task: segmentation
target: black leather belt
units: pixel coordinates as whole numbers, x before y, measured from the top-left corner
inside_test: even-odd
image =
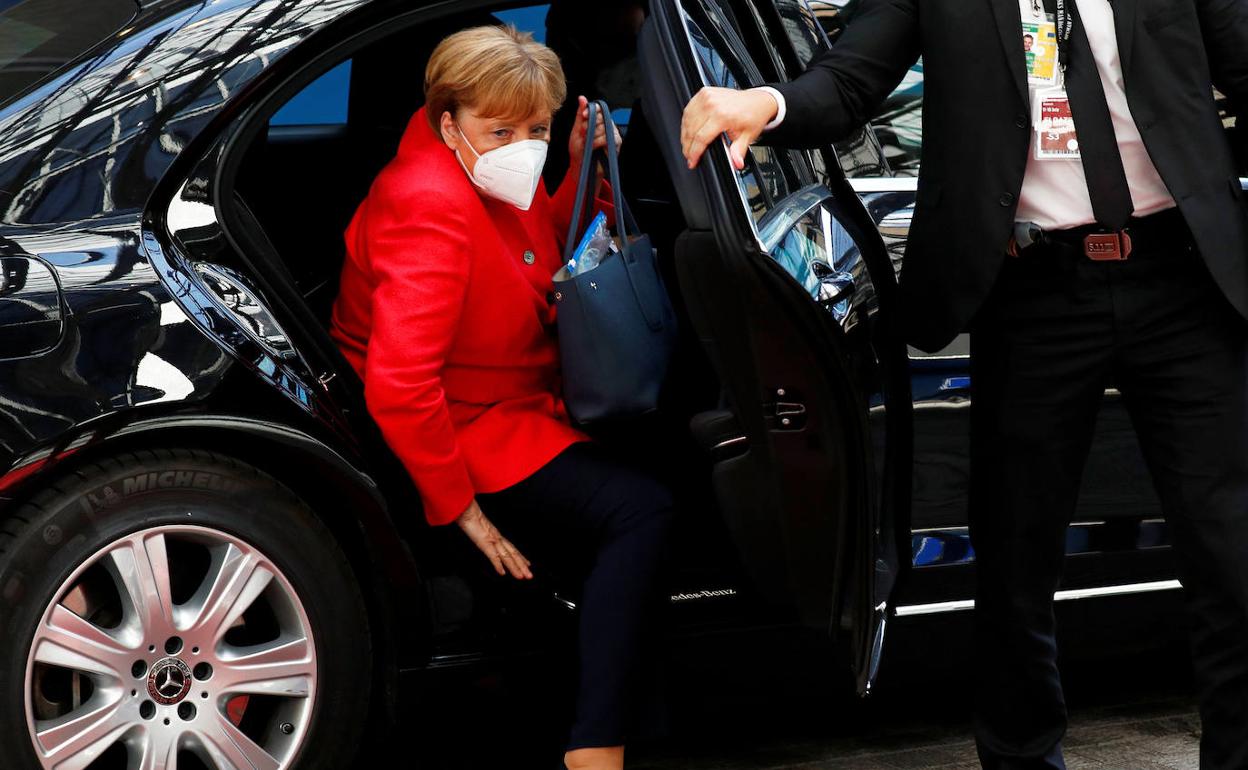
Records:
[[[1054,251],[1078,255],[1096,261],[1120,261],[1128,259],[1132,251],[1144,245],[1179,242],[1191,237],[1185,222],[1176,207],[1141,218],[1132,218],[1122,230],[1113,231],[1095,224],[1061,230],[1040,232],[1033,237],[1033,243],[1021,248],[1015,237],[1011,237],[1007,251],[1012,257],[1029,256],[1034,253]]]

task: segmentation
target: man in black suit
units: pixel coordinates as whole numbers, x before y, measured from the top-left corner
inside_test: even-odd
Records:
[[[1201,768],[1248,768],[1248,325],[1248,216],[1229,145],[1211,95],[1213,83],[1235,102],[1248,105],[1248,5],[1242,0],[1029,0],[865,0],[834,48],[794,82],[748,90],[702,89],[686,108],[681,140],[692,168],[710,142],[727,133],[732,161],[741,169],[747,146],[765,134],[770,144],[805,147],[829,144],[864,124],[921,54],[925,63],[924,141],[917,200],[900,282],[910,343],[934,351],[968,328],[972,344],[972,431],[971,532],[977,555],[977,744],[985,768],[1061,768],[1066,715],[1056,660],[1052,598],[1060,578],[1065,540],[1104,387],[1119,387],[1132,417],[1163,505],[1193,621],[1193,650],[1202,721]]]

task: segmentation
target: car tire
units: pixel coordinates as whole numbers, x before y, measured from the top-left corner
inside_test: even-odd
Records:
[[[373,674],[368,619],[356,577],[330,531],[293,492],[257,469],[217,453],[188,449],[138,451],[87,464],[43,489],[0,522],[0,755],[6,768],[29,770],[58,766],[166,768],[171,754],[181,767],[351,768],[369,710]]]

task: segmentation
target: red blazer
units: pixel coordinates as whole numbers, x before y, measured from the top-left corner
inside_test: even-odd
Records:
[[[347,256],[332,319],[332,335],[363,380],[368,409],[419,489],[430,524],[446,524],[460,516],[478,492],[495,492],[524,480],[571,444],[587,438],[570,425],[561,397],[551,275],[558,270],[575,194],[575,180],[565,180],[552,200],[541,186],[527,213],[478,193],[455,157],[429,126],[423,107],[410,121],[395,158],[380,173],[346,231]]]

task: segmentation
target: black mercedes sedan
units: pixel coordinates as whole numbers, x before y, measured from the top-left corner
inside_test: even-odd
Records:
[[[877,674],[885,631],[970,609],[973,554],[965,528],[966,429],[970,390],[964,350],[923,358],[897,336],[898,223],[906,210],[884,162],[871,167],[886,178],[855,191],[842,168],[875,145],[802,152],[759,146],[737,173],[721,146],[694,172],[685,167],[677,140],[682,104],[703,84],[744,87],[793,76],[830,42],[805,0],[656,0],[633,3],[637,26],[605,24],[593,15],[621,3],[397,0],[0,0],[0,764],[10,769],[350,768],[366,724],[391,714],[401,676],[542,650],[576,610],[577,588],[550,574],[523,586],[496,579],[455,533],[426,527],[414,488],[366,413],[361,385],[326,331],[344,253],[342,230],[421,101],[421,72],[434,45],[451,31],[488,22],[526,27],[562,56],[575,92],[608,98],[626,124],[625,177],[635,215],[652,238],[682,323],[681,349],[657,414],[591,430],[662,472],[681,501],[670,602],[673,628],[706,644],[750,628],[817,628],[867,693]],[[1161,600],[1175,592],[1164,523],[1121,414],[1108,409],[1068,545],[1070,569],[1059,599],[1108,602],[1142,594]]]

